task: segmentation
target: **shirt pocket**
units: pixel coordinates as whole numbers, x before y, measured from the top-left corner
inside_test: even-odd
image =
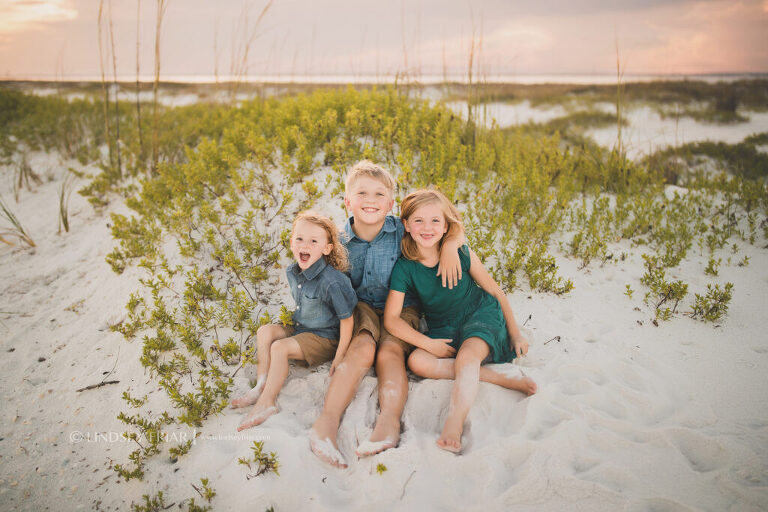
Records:
[[[321,298],[304,295],[301,299],[301,304],[299,318],[299,322],[304,326],[310,328],[316,328],[325,327],[329,319],[328,309]]]

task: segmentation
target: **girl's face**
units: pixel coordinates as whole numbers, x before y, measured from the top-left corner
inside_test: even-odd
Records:
[[[334,246],[329,242],[325,229],[311,222],[304,220],[299,220],[296,224],[291,238],[290,245],[292,251],[295,259],[302,271],[310,267],[324,255],[330,254]]]
[[[406,231],[408,232],[420,248],[428,249],[437,245],[449,228],[442,210],[439,204],[434,203],[432,204],[427,204],[415,210],[411,216],[404,223]]]

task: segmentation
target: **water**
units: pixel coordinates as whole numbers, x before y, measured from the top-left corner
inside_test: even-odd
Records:
[[[269,75],[265,74],[240,77],[228,75],[218,77],[218,82],[237,81],[252,83],[350,84],[364,84],[369,83],[388,84],[396,82],[404,83],[439,84],[445,81],[462,83],[466,83],[467,75],[410,75],[406,77],[389,74],[337,74],[317,75],[277,74]],[[498,75],[476,78],[474,82],[487,83],[507,83],[530,84],[552,83],[565,84],[612,84],[617,82],[616,74],[536,74],[530,75],[521,74],[517,75]],[[768,73],[736,73],[732,74],[625,74],[622,78],[622,82],[636,82],[694,80],[712,83],[721,81],[728,82],[745,79],[768,79]],[[24,81],[88,81],[97,82],[101,80],[99,75],[75,75],[62,78],[51,75],[41,75],[16,76],[13,80]],[[161,75],[161,82],[194,83],[217,83],[217,78],[213,75]],[[119,76],[118,81],[135,82],[136,76]],[[142,75],[139,79],[143,82],[152,82],[155,78],[150,75]]]

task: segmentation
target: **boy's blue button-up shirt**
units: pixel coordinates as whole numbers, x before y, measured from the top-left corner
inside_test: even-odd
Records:
[[[373,240],[369,242],[356,236],[352,228],[354,217],[349,218],[342,234],[342,240],[347,248],[350,266],[349,272],[350,280],[359,300],[365,302],[376,309],[383,310],[388,296],[390,278],[392,270],[401,253],[401,241],[405,233],[405,228],[399,217],[387,216],[381,230]],[[419,305],[418,299],[407,293],[404,300],[404,307]]]
[[[296,262],[287,267],[286,273],[292,295],[296,303],[296,309],[293,316],[296,333],[311,332],[325,338],[338,340],[340,333],[340,320],[351,317],[358,299],[348,277],[343,273],[328,264],[323,256],[303,272]]]

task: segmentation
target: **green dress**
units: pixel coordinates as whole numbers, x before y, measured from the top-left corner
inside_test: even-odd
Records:
[[[450,345],[457,350],[465,340],[471,337],[479,337],[487,343],[490,349],[488,361],[499,363],[511,361],[516,356],[510,347],[510,341],[500,304],[495,298],[477,285],[470,275],[470,254],[468,246],[464,245],[458,250],[462,271],[462,277],[457,286],[452,289],[443,286],[441,277],[436,276],[437,266],[427,267],[419,262],[400,257],[393,268],[390,280],[390,289],[405,293],[411,292],[418,296],[428,324],[428,331],[424,334],[434,339],[452,339]]]

